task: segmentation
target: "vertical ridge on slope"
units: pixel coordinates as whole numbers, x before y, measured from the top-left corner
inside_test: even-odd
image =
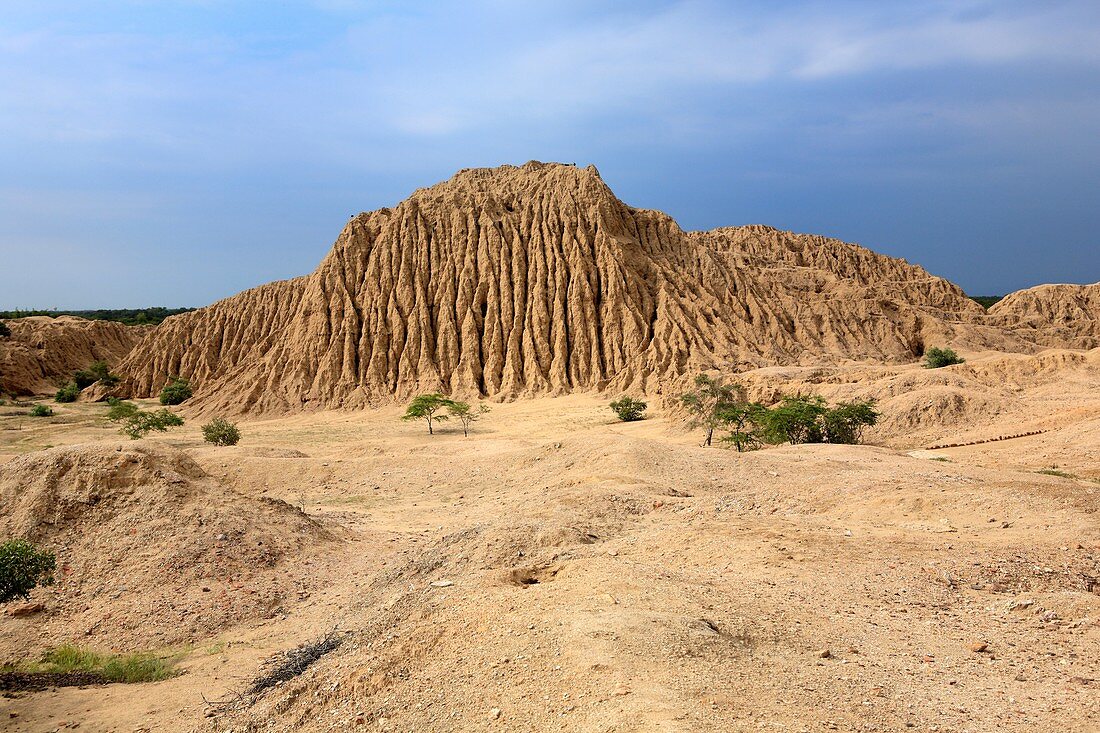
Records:
[[[794,361],[808,354],[853,358],[911,359],[920,353],[927,338],[996,339],[983,323],[984,311],[953,285],[913,265],[837,241],[752,226],[686,234],[664,213],[631,208],[618,200],[593,168],[531,162],[523,166],[462,170],[448,181],[418,190],[399,205],[353,217],[313,275],[257,288],[195,312],[170,318],[122,365],[135,393],[152,394],[174,373],[193,379],[201,405],[233,412],[365,405],[430,390],[503,398],[594,389],[657,390],[695,370]]]

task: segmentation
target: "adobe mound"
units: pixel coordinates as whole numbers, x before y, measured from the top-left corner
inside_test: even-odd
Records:
[[[1033,338],[1047,344],[1069,346],[1074,348],[1091,349],[1100,346],[1100,282],[1089,285],[1055,284],[1042,285],[1012,293],[991,307],[989,313],[1006,327],[1028,332],[1035,332]]]
[[[166,319],[120,367],[135,395],[154,395],[173,374],[188,376],[196,388],[195,404],[205,411],[249,412],[361,406],[430,390],[505,398],[583,390],[642,390],[655,394],[706,368],[742,368],[820,358],[913,361],[933,341],[1029,349],[1029,345],[986,323],[986,313],[956,286],[913,265],[834,240],[750,226],[687,234],[666,214],[632,208],[618,200],[593,168],[531,162],[523,166],[459,171],[451,180],[416,192],[396,207],[357,215],[348,224],[313,275],[258,287],[197,311]]]
[[[275,611],[295,582],[282,562],[331,539],[329,534],[297,509],[279,500],[248,498],[218,484],[182,451],[164,445],[92,444],[57,448],[18,457],[0,466],[0,503],[6,508],[0,520],[0,536],[25,538],[58,553],[58,585],[35,594],[48,608],[44,629],[54,643],[76,636],[90,636],[97,645],[140,647],[159,646],[211,632],[240,619]],[[5,633],[17,633],[16,622],[5,620]]]
[[[71,380],[74,372],[86,368],[95,361],[104,360],[112,367],[120,363],[150,329],[144,326],[128,326],[114,322],[82,319],[74,316],[35,316],[4,321],[11,330],[11,338],[0,339],[0,394],[23,396],[52,393],[61,383]]]

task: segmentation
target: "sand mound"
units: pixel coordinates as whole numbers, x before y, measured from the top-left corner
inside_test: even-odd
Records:
[[[60,570],[57,586],[38,592],[48,609],[43,633],[57,641],[66,636],[91,636],[97,644],[155,646],[211,632],[229,623],[255,615],[271,613],[291,594],[292,579],[273,571],[285,559],[330,539],[328,533],[294,507],[274,499],[250,499],[221,486],[179,449],[146,444],[90,444],[51,449],[16,458],[0,467],[0,503],[6,508],[0,520],[0,536],[26,538],[56,551]]]
[[[75,371],[86,368],[95,361],[104,360],[114,368],[151,329],[145,326],[127,326],[114,322],[83,319],[71,316],[50,317],[36,316],[4,321],[11,330],[11,338],[0,338],[0,394],[19,396],[50,393],[56,390],[60,383],[70,380]]]
[[[1023,290],[1010,294],[990,308],[990,314],[1007,327],[1035,334],[1028,334],[1035,340],[1052,345],[1063,345],[1088,349],[1100,346],[1100,283],[1089,285],[1049,284]]]
[[[754,226],[685,234],[667,214],[631,208],[617,199],[593,168],[535,163],[462,171],[448,181],[417,192],[396,207],[358,215],[350,221],[319,268],[309,276],[259,287],[195,312],[167,318],[120,367],[137,395],[153,395],[171,374],[188,375],[197,389],[196,406],[230,412],[360,406],[428,390],[506,398],[581,390],[644,390],[654,394],[703,368],[743,368],[821,358],[911,361],[930,343],[964,342],[979,347],[1031,348],[1029,344],[986,322],[989,317],[956,286],[913,265],[838,241]]]

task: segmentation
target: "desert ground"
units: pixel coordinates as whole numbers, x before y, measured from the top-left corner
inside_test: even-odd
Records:
[[[186,426],[137,442],[120,436],[100,403],[57,404],[54,418],[29,419],[21,406],[0,407],[0,465],[6,502],[17,485],[46,493],[20,502],[15,522],[75,521],[79,513],[52,514],[52,506],[95,506],[100,513],[57,552],[64,568],[58,585],[33,593],[41,613],[0,617],[0,658],[17,663],[65,640],[105,651],[151,651],[175,660],[183,674],[164,681],[11,693],[0,699],[0,727],[13,731],[239,731],[340,730],[421,731],[1096,731],[1100,722],[1100,387],[1100,352],[1051,349],[1035,355],[972,353],[966,364],[932,372],[913,364],[760,369],[738,376],[753,391],[813,388],[829,397],[876,396],[884,419],[861,446],[799,445],[741,453],[701,444],[670,399],[651,399],[646,421],[621,424],[607,407],[609,396],[593,393],[496,403],[467,439],[453,423],[429,437],[423,423],[400,421],[401,406],[242,418],[239,446],[210,447],[186,408]],[[248,686],[286,652],[335,632],[343,642],[296,677],[251,696]],[[1027,437],[977,442],[1035,430]],[[180,501],[167,515],[156,503]]]

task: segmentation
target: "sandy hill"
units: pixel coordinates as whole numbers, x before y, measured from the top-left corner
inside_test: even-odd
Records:
[[[1051,345],[1065,345],[1077,348],[1091,349],[1100,346],[1100,282],[1089,285],[1057,284],[1042,285],[1010,294],[990,308],[990,314],[1000,323],[1021,333],[1034,340]]]
[[[37,451],[0,465],[0,537],[23,537],[56,552],[59,566],[58,584],[37,596],[46,603],[45,615],[34,617],[33,626],[45,640],[82,637],[99,647],[116,648],[127,645],[154,647],[216,632],[227,624],[258,615],[269,614],[292,601],[294,582],[310,572],[300,556],[302,549],[325,545],[331,536],[298,510],[279,500],[246,497],[220,485],[183,451],[161,445],[97,443]],[[294,555],[299,570],[290,572],[281,562]],[[4,628],[10,634],[22,629]]]
[[[84,319],[72,316],[36,316],[3,321],[11,330],[10,338],[0,338],[0,394],[19,396],[48,393],[56,390],[60,383],[71,379],[74,371],[84,369],[97,360],[105,360],[113,367],[119,363],[150,329],[144,326],[127,326],[114,322]]]
[[[252,289],[203,309],[165,320],[120,368],[136,394],[154,394],[171,374],[191,377],[202,405],[239,412],[364,405],[434,388],[458,394],[513,397],[593,389],[640,389],[658,393],[665,384],[707,367],[743,368],[821,358],[910,361],[930,342],[962,342],[982,348],[1032,349],[1031,343],[1000,328],[956,286],[913,265],[847,243],[755,226],[686,233],[665,213],[632,208],[616,198],[595,169],[532,162],[520,167],[463,170],[446,182],[418,191],[394,208],[359,214],[348,223],[327,257],[312,275]]]

